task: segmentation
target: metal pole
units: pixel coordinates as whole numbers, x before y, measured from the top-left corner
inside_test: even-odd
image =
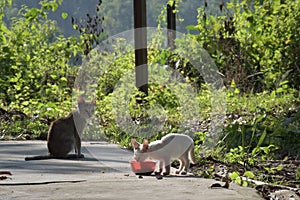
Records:
[[[139,89],[139,90],[143,92],[147,95],[148,93],[148,76],[147,55],[147,32],[146,28],[147,24],[146,13],[146,0],[134,0],[134,27],[135,55],[135,63],[136,69],[135,67],[136,79],[136,85]]]
[[[175,48],[175,44],[174,43],[176,36],[176,31],[175,33],[176,27],[176,15],[174,11],[175,11],[175,5],[176,1],[174,0],[173,5],[167,5],[167,20],[168,38],[168,47],[172,50],[176,49]]]

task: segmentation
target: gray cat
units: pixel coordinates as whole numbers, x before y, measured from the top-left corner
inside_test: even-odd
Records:
[[[93,116],[95,107],[96,99],[94,99],[90,102],[86,102],[81,95],[78,99],[78,109],[70,113],[67,117],[61,118],[51,123],[48,134],[47,141],[47,145],[49,154],[45,155],[30,157],[26,157],[25,160],[36,160],[56,158],[82,158],[85,156],[81,152],[81,137],[80,137],[83,132],[89,118]],[[67,154],[74,149],[75,147],[75,154]]]

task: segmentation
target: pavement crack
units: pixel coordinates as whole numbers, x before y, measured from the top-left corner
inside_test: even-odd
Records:
[[[0,183],[0,186],[17,186],[32,185],[41,185],[52,184],[67,183],[73,183],[86,182],[86,180],[75,180],[73,181],[53,181],[37,182],[28,182],[24,183],[26,182],[21,183],[23,182],[17,183]]]

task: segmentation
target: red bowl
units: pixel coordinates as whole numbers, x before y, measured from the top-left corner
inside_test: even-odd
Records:
[[[140,162],[136,161],[132,161],[130,162],[132,171],[137,175],[149,175],[153,173],[155,169],[156,165],[156,162],[152,161],[148,161]]]

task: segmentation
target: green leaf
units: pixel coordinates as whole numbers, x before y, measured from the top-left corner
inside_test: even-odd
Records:
[[[247,181],[243,181],[242,184],[243,187],[248,187],[248,182]]]
[[[56,74],[52,74],[49,76],[53,79],[56,79],[57,77],[57,75]]]
[[[29,19],[30,20],[36,19],[41,12],[42,11],[36,8],[33,8],[29,10],[25,15],[25,17]]]
[[[231,173],[229,177],[233,180],[236,180],[239,176],[240,175],[236,172],[232,172],[234,173]]]
[[[67,78],[63,77],[61,77],[60,80],[60,86],[65,87],[63,86],[67,86]]]
[[[48,10],[52,10],[53,12],[57,10],[58,6],[58,4],[54,2],[47,2],[43,1],[40,3],[43,9]]]
[[[22,102],[22,105],[27,106],[29,105],[29,101],[26,101]]]
[[[298,167],[296,176],[296,180],[300,180],[300,167]]]
[[[257,145],[257,147],[260,147],[264,141],[267,134],[266,128],[261,136],[260,135],[259,141]]]
[[[196,26],[192,25],[189,25],[185,27],[187,28],[185,29],[190,30],[198,30]]]
[[[235,180],[235,183],[241,185],[242,184],[242,180],[241,177],[237,177]]]
[[[250,171],[246,171],[244,174],[245,177],[252,178],[252,179],[256,177],[255,176],[254,173]]]
[[[68,15],[68,13],[64,12],[62,12],[61,16],[63,19],[67,19]]]

